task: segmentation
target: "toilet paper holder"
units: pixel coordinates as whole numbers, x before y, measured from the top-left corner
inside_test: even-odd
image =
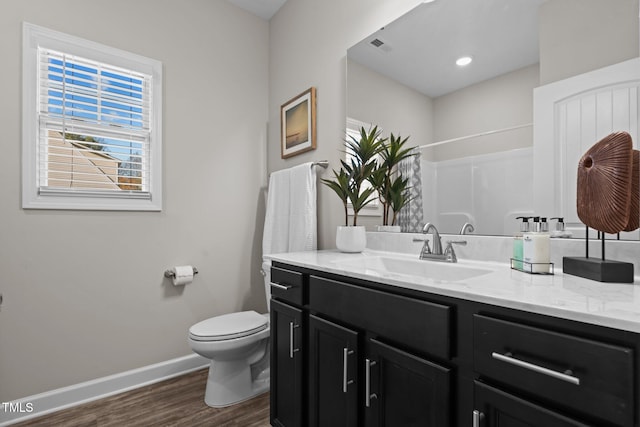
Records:
[[[175,272],[171,270],[165,270],[164,275],[167,278],[174,278],[175,276]],[[193,273],[194,275],[198,274],[198,271],[196,267],[192,267],[193,269]]]

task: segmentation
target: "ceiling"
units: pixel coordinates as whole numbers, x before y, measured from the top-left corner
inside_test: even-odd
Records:
[[[264,19],[269,20],[282,6],[287,0],[227,0],[227,1],[248,11]]]
[[[436,97],[487,79],[539,62],[538,25],[538,8],[546,0],[436,0],[421,5],[363,40],[348,50],[349,58],[394,79],[431,97]],[[473,56],[473,62],[465,68],[455,66],[455,60],[462,55]],[[377,39],[376,48],[371,42]]]
[[[349,49],[348,57],[431,97],[436,97],[470,85],[538,62],[538,8],[545,0],[434,0],[421,4],[412,11],[389,24]],[[288,0],[226,0],[268,21]],[[475,60],[468,67],[460,68],[453,63],[461,55],[470,55]],[[371,42],[376,39],[384,44],[375,48]]]

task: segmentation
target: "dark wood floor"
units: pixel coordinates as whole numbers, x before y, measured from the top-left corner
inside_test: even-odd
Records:
[[[199,371],[103,399],[13,425],[17,427],[136,427],[176,426],[193,427],[201,426],[258,427],[269,426],[269,392],[250,400],[227,408],[217,409],[208,407],[203,401],[208,369]]]

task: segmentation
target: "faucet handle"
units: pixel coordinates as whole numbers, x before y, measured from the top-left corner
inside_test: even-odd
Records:
[[[457,261],[457,257],[453,247],[454,244],[465,246],[468,242],[466,240],[454,241],[448,240],[450,241],[446,241],[446,247],[444,253],[444,254],[449,262],[456,263]]]
[[[462,226],[462,227],[459,233],[461,235],[463,235],[469,233],[473,233],[475,230],[474,226],[471,223],[467,222]]]
[[[427,255],[431,254],[431,250],[429,244],[429,239],[412,238],[414,242],[423,242],[423,245],[421,249],[420,255],[420,259],[424,259],[425,255]]]

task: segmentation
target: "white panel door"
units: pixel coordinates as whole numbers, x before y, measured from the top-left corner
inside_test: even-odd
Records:
[[[640,57],[534,89],[534,204],[537,216],[564,216],[566,225],[577,235],[583,235],[584,227],[578,219],[576,206],[577,168],[579,159],[595,143],[612,132],[625,131],[632,136],[634,148],[638,149],[639,119]],[[640,232],[624,233],[623,238],[639,238]]]

